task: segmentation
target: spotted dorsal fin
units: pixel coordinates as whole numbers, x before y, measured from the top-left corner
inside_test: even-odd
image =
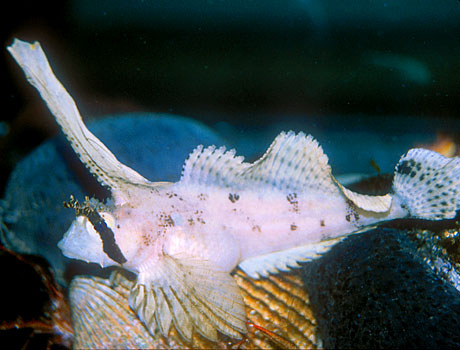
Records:
[[[243,162],[244,157],[241,156],[235,157],[235,150],[226,151],[225,147],[216,148],[215,146],[210,146],[205,149],[201,144],[190,154],[184,165],[180,184],[187,185],[202,185],[230,187],[234,186],[243,170],[251,165]]]
[[[246,189],[257,190],[264,190],[268,187],[287,193],[292,192],[298,192],[319,193],[327,195],[343,195],[356,206],[366,211],[381,212],[387,212],[392,204],[390,195],[382,196],[367,196],[353,192],[345,188],[336,181],[332,175],[327,157],[318,143],[312,136],[290,131],[279,134],[264,155],[258,160],[252,164],[243,162],[243,157],[235,157],[235,150],[227,151],[222,147],[217,149],[213,146],[204,149],[201,145],[191,154],[185,164],[180,184],[186,185],[193,184],[197,185],[218,186],[238,190]]]
[[[223,186],[233,188],[245,189],[249,188],[253,189],[271,187],[283,191],[302,191],[329,192],[338,193],[338,188],[332,180],[327,157],[323,152],[317,141],[303,133],[296,134],[291,131],[287,133],[282,132],[273,142],[265,154],[258,160],[252,164],[243,162],[243,157],[235,157],[235,150],[225,151],[224,146],[217,149],[213,146],[203,149],[201,145],[192,153],[185,163],[181,183],[186,184],[193,184]]]
[[[132,169],[121,163],[99,139],[88,130],[84,124],[74,101],[55,76],[39,43],[32,44],[17,39],[7,48],[23,70],[28,80],[38,91],[55,117],[73,148],[81,160],[100,183],[108,187],[113,191],[124,192],[129,185],[152,185],[152,183]]]

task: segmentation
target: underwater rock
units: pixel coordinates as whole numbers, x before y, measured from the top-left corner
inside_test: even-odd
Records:
[[[412,242],[406,231],[384,228],[378,228],[371,231],[350,237],[333,248],[320,259],[304,265],[301,272],[318,324],[324,348],[458,348],[460,344],[460,295],[457,290],[434,273],[417,252],[416,244]]]
[[[436,232],[432,232],[428,230],[416,230],[410,233],[410,237],[416,244],[418,253],[437,275],[457,289],[460,293],[460,229],[458,228],[449,228],[441,229]]]
[[[61,136],[46,142],[31,153],[18,164],[11,175],[3,199],[0,203],[0,222],[4,222],[7,228],[3,238],[5,246],[19,253],[41,255],[47,259],[55,271],[59,282],[64,284],[64,271],[71,260],[64,257],[56,245],[69,227],[75,216],[74,211],[63,208],[63,202],[69,200],[69,196],[73,195],[80,200],[86,195],[95,195],[101,199],[108,194],[87,171]],[[203,124],[186,118],[160,114],[138,113],[102,119],[89,124],[89,129],[107,145],[123,163],[134,168],[151,180],[156,181],[177,181],[180,176],[184,160],[195,147],[200,144],[208,145],[215,144],[219,146],[224,144],[223,140]],[[71,263],[85,269],[85,264]]]

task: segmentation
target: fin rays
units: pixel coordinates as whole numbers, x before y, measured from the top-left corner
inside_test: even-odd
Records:
[[[402,157],[396,167],[393,188],[396,194],[407,208],[411,216],[426,219],[435,220],[455,217],[457,209],[460,209],[460,194],[458,189],[460,181],[460,158],[456,157],[452,158],[445,157],[433,151],[422,149],[411,149]]]
[[[265,154],[258,160],[252,164],[243,162],[243,157],[235,157],[235,150],[225,152],[224,146],[217,149],[213,146],[203,149],[202,145],[195,149],[186,161],[181,179],[179,183],[185,185],[190,184],[223,186],[235,189],[255,188],[269,186],[284,191],[312,191],[338,193],[337,187],[333,181],[327,157],[323,152],[317,141],[303,133],[296,134],[291,131],[287,133],[282,132],[273,142]]]
[[[391,208],[391,195],[379,196],[367,196],[350,191],[338,183],[332,175],[327,157],[318,143],[311,135],[306,136],[303,132],[296,134],[291,131],[280,133],[262,157],[252,164],[243,162],[243,157],[235,157],[235,150],[225,151],[224,147],[216,148],[212,146],[205,148],[199,146],[194,150],[185,163],[182,176],[179,185],[201,185],[226,187],[232,190],[262,190],[268,187],[287,193],[296,192],[320,193],[335,196],[343,195],[361,209],[374,212],[386,212]]]
[[[156,273],[141,272],[137,284],[133,287],[129,300],[130,305],[153,335],[156,328],[167,337],[172,322],[185,339],[190,340],[194,331],[198,332],[209,339],[217,341],[217,330],[233,338],[241,338],[241,334],[246,332],[245,323],[245,311],[243,301],[235,281],[227,273],[216,270],[205,261],[198,262],[191,259],[178,260],[165,255],[160,267],[156,266]]]
[[[21,40],[15,39],[12,45],[7,48],[23,70],[28,80],[38,91],[66,135],[71,144],[73,149],[88,169],[98,180],[102,184],[113,190],[123,192],[128,185],[137,185],[152,186],[151,182],[132,169],[122,164],[104,144],[85,127],[75,102],[55,76],[39,43],[30,44]]]

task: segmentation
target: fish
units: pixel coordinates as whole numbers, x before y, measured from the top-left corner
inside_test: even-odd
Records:
[[[240,340],[247,332],[245,307],[241,292],[231,273],[237,267],[254,279],[297,268],[299,264],[319,257],[350,234],[357,234],[382,222],[402,218],[418,218],[428,220],[440,220],[454,218],[459,207],[460,157],[447,158],[433,151],[415,148],[403,155],[395,167],[392,189],[388,194],[376,196],[366,195],[351,191],[339,183],[333,175],[326,155],[313,137],[304,133],[281,132],[261,158],[251,163],[224,147],[197,147],[185,161],[179,182],[151,182],[133,169],[119,162],[114,154],[86,128],[75,102],[55,76],[39,43],[30,43],[15,39],[8,49],[48,106],[77,155],[99,182],[111,191],[111,200],[105,203],[87,199],[81,203],[73,198],[65,205],[76,210],[76,218],[58,245],[65,256],[106,267],[115,266],[135,274],[136,278],[128,297],[129,306],[152,335],[159,334],[167,336],[173,324],[184,339],[190,340],[195,332],[215,342],[221,334]]]

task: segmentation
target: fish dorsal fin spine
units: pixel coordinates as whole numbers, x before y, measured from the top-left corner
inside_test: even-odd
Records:
[[[337,188],[332,179],[331,170],[326,156],[316,140],[310,135],[307,136],[301,132],[296,135],[292,130],[286,133],[284,132],[277,136],[265,154],[257,161],[252,166],[245,169],[241,175],[249,182],[258,186],[270,185],[284,192],[305,191],[323,193],[337,193]]]
[[[258,160],[252,164],[243,162],[243,157],[235,157],[235,150],[225,151],[224,147],[216,148],[212,146],[204,149],[201,145],[195,149],[186,161],[180,183],[201,185],[220,186],[238,189],[253,189],[271,187],[285,192],[304,191],[323,193],[338,193],[338,189],[332,178],[327,156],[323,152],[317,141],[303,133],[296,134],[291,131],[287,133],[282,132],[273,142],[265,154]]]
[[[264,155],[254,163],[243,162],[243,157],[235,157],[235,150],[225,151],[224,147],[217,148],[213,146],[205,148],[199,146],[191,153],[184,166],[182,177],[179,183],[185,185],[198,185],[217,186],[239,190],[243,189],[263,190],[269,187],[285,193],[298,192],[304,192],[328,195],[343,195],[357,207],[367,211],[378,212],[385,212],[389,210],[391,205],[391,196],[368,196],[356,193],[343,187],[332,176],[327,157],[318,143],[311,135],[290,131],[280,133],[275,139]]]
[[[75,102],[55,76],[39,43],[30,44],[21,40],[15,39],[12,45],[7,48],[25,73],[29,82],[36,88],[47,105],[80,159],[101,184],[106,186],[120,195],[133,185],[152,186],[153,184],[134,170],[121,163],[99,139],[87,129],[80,115]]]
[[[229,181],[237,176],[243,169],[249,165],[248,163],[243,163],[244,157],[235,157],[235,150],[226,151],[225,147],[216,148],[215,146],[210,146],[204,149],[201,144],[190,154],[184,165],[182,175],[180,182],[183,184],[197,184],[223,186],[227,186]]]

